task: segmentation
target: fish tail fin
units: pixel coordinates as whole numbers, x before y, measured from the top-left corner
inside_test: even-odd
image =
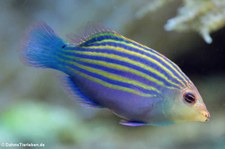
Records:
[[[34,67],[51,68],[56,68],[57,66],[57,59],[56,57],[58,52],[65,47],[65,44],[63,40],[58,37],[55,33],[47,24],[43,23],[37,23],[32,26],[26,35],[23,44],[21,52],[21,56],[23,61],[27,64]]]

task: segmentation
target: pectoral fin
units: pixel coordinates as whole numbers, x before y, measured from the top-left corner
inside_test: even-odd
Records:
[[[120,124],[125,126],[136,127],[148,125],[144,122],[138,121],[132,121],[122,120],[121,119]]]
[[[82,101],[80,102],[85,104],[92,107],[103,108],[103,106],[102,106],[88,97],[84,94],[83,93],[78,86],[77,86],[72,77],[68,76],[66,76],[62,79],[64,84],[64,85],[68,91],[69,93],[73,95],[75,99],[80,99],[78,100]]]

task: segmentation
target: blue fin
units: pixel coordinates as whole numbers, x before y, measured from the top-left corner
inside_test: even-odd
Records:
[[[120,123],[121,125],[135,127],[148,125],[144,122],[138,121],[133,121],[121,120]]]
[[[92,100],[84,94],[82,92],[78,86],[77,86],[72,77],[68,76],[65,76],[63,80],[66,87],[70,94],[72,94],[74,98],[78,99],[79,101],[80,99],[80,102],[90,106],[92,107],[103,108],[103,106],[102,106],[96,102]]]
[[[35,23],[30,29],[27,33],[24,39],[23,46],[21,51],[21,55],[25,63],[32,66],[36,67],[55,68],[57,65],[57,59],[55,55],[62,49],[65,45],[64,41],[58,37],[55,33],[47,24],[43,23]]]
[[[89,22],[86,27],[84,32],[83,33],[79,35],[75,34],[69,34],[67,35],[67,39],[68,39],[70,43],[77,45],[79,45],[85,42],[89,39],[94,35],[105,32],[106,33],[111,33],[121,36],[120,34],[107,27],[104,26],[104,25],[96,23],[91,23]]]

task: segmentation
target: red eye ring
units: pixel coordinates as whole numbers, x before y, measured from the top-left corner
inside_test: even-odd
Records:
[[[190,92],[185,92],[187,93],[184,93],[183,97],[186,102],[190,104],[194,104],[196,102],[196,98],[194,94]]]

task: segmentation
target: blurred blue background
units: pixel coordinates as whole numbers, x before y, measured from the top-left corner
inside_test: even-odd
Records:
[[[21,0],[1,0],[0,5],[0,115],[0,142],[16,143],[20,142],[27,143],[45,143],[45,148],[52,149],[62,148],[69,149],[150,149],[187,149],[191,148],[200,149],[225,149],[225,143],[225,48],[225,28],[222,28],[212,34],[213,43],[209,45],[196,33],[192,31],[184,32],[168,32],[164,30],[164,26],[167,20],[175,16],[178,8],[181,4],[181,1],[176,0],[159,8],[153,12],[147,13],[141,17],[137,17],[137,13],[152,1],[150,0],[111,0],[107,1],[101,0],[67,0],[63,1],[57,0],[41,0],[37,1]],[[87,23],[90,22],[100,23],[128,37],[146,45],[162,53],[179,65],[197,86],[211,114],[211,121],[204,123],[187,123],[162,127],[125,127],[118,124],[120,119],[112,114],[108,109],[95,109],[80,105],[75,99],[71,99],[63,90],[62,85],[57,77],[59,73],[52,70],[38,69],[25,66],[18,57],[22,39],[27,28],[32,24],[39,21],[43,21],[50,25],[60,36],[64,37],[69,33],[82,33]]]

